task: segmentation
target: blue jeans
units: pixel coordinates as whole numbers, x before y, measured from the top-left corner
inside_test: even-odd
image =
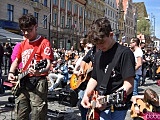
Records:
[[[120,111],[116,110],[113,112],[112,113],[110,109],[108,110],[109,109],[106,110],[101,112],[100,115],[100,120],[125,120],[126,114],[127,114],[127,110],[122,110]]]
[[[84,108],[81,104],[81,101],[84,95],[85,90],[81,90],[78,92],[78,96],[79,102],[78,103],[78,107],[81,113],[81,120],[86,120],[86,114],[87,116],[88,109]]]
[[[134,81],[134,84],[133,95],[138,95],[138,89],[139,83],[141,76],[141,75],[136,74]]]

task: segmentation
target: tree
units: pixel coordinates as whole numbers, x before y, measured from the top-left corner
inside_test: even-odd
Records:
[[[150,36],[151,35],[150,22],[144,18],[141,18],[141,19],[137,21],[137,34],[142,34],[146,36]]]

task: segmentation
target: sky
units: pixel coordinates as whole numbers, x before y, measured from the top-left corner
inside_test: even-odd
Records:
[[[144,2],[145,6],[146,6],[147,14],[151,15],[152,13],[152,16],[155,16],[155,36],[160,39],[160,0],[132,0],[132,2]],[[154,27],[154,22],[152,24]],[[153,21],[154,21],[153,17],[152,20]],[[150,17],[149,17],[150,19],[152,18]]]

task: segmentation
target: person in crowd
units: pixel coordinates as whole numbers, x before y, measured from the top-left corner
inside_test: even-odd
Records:
[[[144,119],[144,114],[148,112],[160,112],[160,103],[158,94],[153,90],[149,88],[145,90],[144,89],[144,94],[142,95],[138,95],[132,96],[132,100],[133,104],[132,102],[131,113],[130,111],[131,116],[133,119],[134,120],[144,120],[143,117]]]
[[[20,62],[22,62],[22,72],[28,71],[28,75],[25,77],[21,79],[21,86],[17,92],[14,94],[17,96],[15,100],[15,112],[16,120],[30,120],[28,119],[37,120],[47,120],[47,101],[48,83],[46,77],[50,68],[51,62],[53,59],[53,54],[51,48],[50,41],[41,36],[37,34],[37,30],[38,26],[36,19],[33,15],[29,13],[24,15],[19,18],[19,26],[23,34],[26,39],[25,40],[21,42],[20,48],[16,57],[16,58],[11,65],[10,70],[8,76],[8,80],[13,83],[16,79],[15,75],[15,71]],[[41,60],[46,60],[46,66],[40,69],[34,69],[35,67]]]
[[[12,49],[9,43],[7,42],[6,41],[4,48],[4,54],[3,59],[4,71],[4,75],[7,75],[10,68],[11,59]]]
[[[140,43],[140,47],[143,53],[143,59],[142,63],[143,61],[142,66],[142,80],[141,85],[144,85],[145,83],[145,82],[147,71],[148,61],[147,63],[146,56],[145,44],[146,43],[142,42]]]
[[[3,94],[4,93],[4,89],[2,75],[2,66],[3,60],[4,50],[2,44],[0,44],[0,94]]]
[[[89,71],[87,74],[87,76],[91,77],[91,73],[93,68],[92,64],[93,66],[94,62],[95,57],[94,59],[96,52],[100,51],[95,47],[97,46],[92,44],[92,45],[91,47],[91,42],[90,44],[86,44],[86,48],[84,49],[88,49],[86,52],[86,54],[81,61],[80,65],[80,69],[78,73],[80,75],[86,75],[85,71],[83,71],[87,69],[85,68],[88,64],[92,66],[90,67],[88,67],[90,68],[86,70],[88,71]],[[81,116],[82,120],[86,120],[86,117],[88,109],[85,108],[80,104],[84,94],[88,81],[87,79],[86,81],[85,81],[80,85],[79,90],[80,90],[79,95],[80,99],[79,97],[78,107],[81,113]]]
[[[136,65],[135,64],[136,75],[134,81],[134,86],[133,95],[138,95],[138,88],[140,80],[140,79],[142,76],[142,69],[143,57],[143,53],[140,47],[139,46],[140,42],[139,38],[132,38],[130,42],[130,47],[132,50],[134,54]]]
[[[134,83],[135,69],[135,59],[132,51],[127,47],[119,45],[113,38],[113,33],[111,27],[110,21],[105,17],[101,18],[99,18],[92,23],[91,27],[91,31],[89,35],[88,33],[88,37],[96,44],[97,49],[101,49],[96,54],[94,58],[95,58],[93,66],[93,69],[91,77],[88,83],[83,97],[81,103],[84,108],[90,108],[94,109],[94,107],[95,107],[100,110],[100,120],[124,120],[128,109],[128,105],[132,96],[133,87]],[[127,97],[125,104],[118,103],[118,105],[112,105],[112,107],[107,106],[107,105],[106,101],[104,104],[100,102],[102,98],[113,93],[119,89],[123,89],[126,93]],[[98,96],[94,98],[96,104],[94,105],[90,103],[94,102],[89,100],[94,90],[98,92],[99,94]],[[110,77],[107,78],[109,79],[104,79],[105,75]],[[108,70],[112,70],[110,74]],[[106,84],[101,84],[101,83],[105,83]],[[111,67],[114,66],[115,64],[115,67]],[[114,112],[111,111],[114,110]]]
[[[17,55],[20,48],[20,44],[22,43],[18,42],[18,44],[17,42],[13,49],[11,57],[11,63],[15,60]],[[22,62],[21,62],[18,67],[19,71],[22,67]]]
[[[0,80],[2,77],[2,68],[3,60],[4,50],[2,44],[0,44]]]
[[[155,50],[154,48],[151,54],[151,65],[150,72],[150,76],[153,81],[155,81],[156,77],[157,64],[158,54],[156,47]]]
[[[53,68],[52,72],[49,73],[48,77],[51,83],[51,86],[49,87],[49,91],[53,91],[54,89],[58,87],[58,85],[62,84],[62,86],[66,85],[69,78],[68,77],[68,65],[64,63],[66,62],[64,61],[60,58],[57,60],[57,63],[56,67]]]
[[[85,38],[81,38],[80,41],[78,52],[78,53],[83,52],[81,53],[85,53],[84,47],[85,47],[87,40]]]

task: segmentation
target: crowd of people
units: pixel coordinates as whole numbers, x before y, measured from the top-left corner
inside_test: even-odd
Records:
[[[8,80],[15,85],[16,75],[27,71],[27,74],[22,79],[19,84],[22,86],[16,96],[15,108],[16,120],[45,120],[47,115],[47,96],[48,92],[54,92],[57,87],[62,87],[62,88],[71,83],[71,78],[76,76],[77,82],[80,78],[80,81],[75,88],[78,95],[78,100],[77,105],[81,113],[82,120],[92,119],[96,119],[91,114],[98,109],[99,115],[97,119],[103,120],[124,120],[132,100],[135,110],[131,111],[139,113],[139,107],[137,104],[137,99],[142,99],[146,104],[149,102],[146,97],[146,91],[147,95],[159,101],[159,97],[151,90],[146,90],[143,96],[145,100],[141,97],[138,97],[138,89],[139,85],[144,85],[147,74],[148,73],[150,79],[155,80],[155,76],[157,72],[158,51],[154,50],[153,52],[150,50],[145,48],[145,43],[141,42],[138,38],[132,38],[130,41],[130,47],[123,46],[114,40],[114,37],[109,20],[106,18],[100,18],[94,21],[93,22],[89,31],[86,37],[80,39],[78,50],[74,50],[73,45],[70,50],[51,48],[50,42],[43,37],[37,34],[37,23],[35,18],[31,14],[27,14],[19,18],[19,26],[24,36],[25,40],[15,46],[13,50],[8,43],[5,44],[3,56],[4,60],[0,61],[1,67],[4,66],[4,74],[8,74]],[[105,102],[102,104],[100,101],[108,95],[115,93],[119,94],[119,90],[123,90],[122,93],[125,100],[119,103],[112,100],[111,103]],[[42,60],[46,60],[46,65],[41,68],[34,67]],[[158,110],[159,103],[158,101],[155,106]],[[135,118],[133,119],[138,119],[140,115]],[[93,95],[95,99],[91,99]],[[98,93],[96,95],[92,93]]]

